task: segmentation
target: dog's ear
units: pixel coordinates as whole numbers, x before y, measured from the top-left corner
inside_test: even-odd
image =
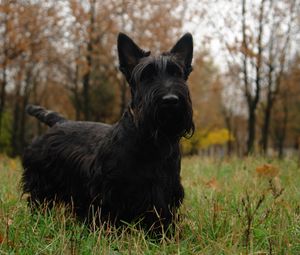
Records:
[[[184,67],[185,71],[185,78],[186,80],[188,76],[192,70],[192,66],[191,66],[193,55],[193,38],[191,34],[190,33],[186,33],[180,38],[170,51],[170,53],[175,55],[177,59],[181,62]]]
[[[140,58],[146,57],[150,55],[150,51],[147,52],[141,49],[131,38],[126,35],[122,33],[119,33],[118,38],[118,44],[117,42],[118,47],[119,63],[119,67],[120,71],[124,74],[128,82],[130,81],[131,75],[134,68],[139,62]]]

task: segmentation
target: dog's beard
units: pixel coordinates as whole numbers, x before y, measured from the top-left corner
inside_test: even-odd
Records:
[[[164,106],[160,104],[156,100],[151,100],[140,105],[139,118],[139,126],[148,133],[151,137],[155,139],[159,139],[163,136],[169,139],[179,139],[182,137],[191,137],[194,131],[193,115],[192,108],[190,100],[181,100],[178,106]]]
[[[180,107],[160,107],[160,110],[159,108],[155,117],[157,120],[158,126],[157,124],[158,129],[162,132],[167,136],[174,137],[178,137],[187,136],[191,133],[192,117],[191,113],[188,113],[189,111]]]

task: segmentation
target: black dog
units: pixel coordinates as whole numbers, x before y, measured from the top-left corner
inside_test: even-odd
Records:
[[[131,89],[132,100],[119,122],[113,125],[92,122],[70,121],[65,119],[58,114],[47,110],[41,107],[28,105],[27,112],[52,128],[45,134],[35,139],[31,145],[25,150],[23,161],[24,171],[22,181],[24,193],[28,193],[31,204],[40,204],[45,202],[51,205],[54,201],[72,206],[77,215],[85,219],[98,218],[100,223],[109,222],[119,225],[122,221],[129,222],[140,221],[141,225],[149,229],[165,229],[172,223],[174,216],[184,197],[184,191],[180,181],[180,168],[181,160],[179,144],[181,137],[191,135],[194,130],[191,99],[186,81],[192,69],[191,64],[193,52],[193,40],[191,34],[185,34],[170,51],[157,56],[150,56],[150,52],[146,52],[139,48],[131,39],[124,34],[119,34],[118,41],[118,49],[120,69],[126,77]]]

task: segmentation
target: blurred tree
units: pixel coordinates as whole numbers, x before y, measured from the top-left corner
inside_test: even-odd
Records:
[[[246,0],[242,0],[242,44],[240,49],[243,57],[242,56],[243,61],[242,68],[244,88],[244,95],[246,99],[248,110],[248,131],[247,150],[247,154],[253,153],[254,151],[256,119],[256,111],[258,103],[260,99],[261,93],[261,77],[263,46],[263,41],[262,41],[264,30],[264,24],[265,0],[261,0],[257,17],[258,27],[258,33],[256,37],[252,35],[251,36],[247,35],[247,15]],[[251,76],[249,79],[249,64],[254,65],[254,86],[251,85]],[[253,92],[253,86],[255,91]]]
[[[8,80],[9,82],[9,68],[13,66],[13,62],[23,51],[24,45],[19,35],[15,33],[14,24],[16,18],[15,14],[19,12],[19,8],[18,4],[8,1],[4,1],[0,3],[0,27],[1,25],[0,34],[0,45],[1,51],[0,56],[1,60],[0,64],[1,72],[0,84],[1,82],[0,99],[0,139],[2,134],[2,119],[5,108],[6,103]]]
[[[133,2],[125,0],[104,1],[90,0],[84,1],[70,0],[70,6],[71,14],[73,18],[70,27],[71,34],[69,36],[73,54],[72,58],[74,63],[71,68],[67,68],[67,73],[72,73],[71,77],[73,77],[69,86],[72,96],[72,100],[78,117],[82,111],[84,119],[107,121],[113,121],[119,117],[127,106],[128,95],[128,89],[125,81],[118,71],[116,57],[116,38],[119,31],[127,32],[141,47],[157,50],[161,50],[161,44],[165,47],[171,47],[182,26],[181,18],[172,11],[176,5],[182,2],[178,0],[175,2],[170,0],[163,2],[159,2],[154,0]],[[105,100],[101,102],[91,102],[91,93],[96,91],[101,94],[105,94],[111,100]],[[99,106],[102,112],[106,117],[99,120]],[[119,103],[121,109],[112,106],[113,103]],[[171,14],[166,17],[162,15],[167,12]],[[111,115],[110,119],[106,118]]]
[[[284,148],[286,144],[286,140],[288,139],[289,145],[290,148],[299,149],[300,127],[300,85],[300,58],[298,54],[293,60],[291,64],[291,68],[289,70],[282,74],[281,81],[281,85],[284,89],[279,90],[274,106],[274,111],[272,115],[272,135],[274,144],[280,158],[284,156]]]
[[[194,115],[194,119],[196,127],[196,134],[189,140],[183,140],[182,144],[184,153],[189,154],[194,154],[199,152],[199,150],[204,150],[216,145],[223,145],[227,143],[227,151],[229,154],[230,147],[233,140],[232,137],[232,133],[224,121],[223,116],[223,101],[222,96],[223,88],[223,84],[220,79],[220,73],[207,51],[195,53],[194,62],[194,69],[190,76],[189,83],[192,98]],[[223,137],[225,129],[228,135],[230,133],[231,138],[229,139]]]
[[[9,54],[5,53],[2,56],[3,64],[2,71],[6,75],[3,84],[9,82],[9,89],[4,86],[3,91],[5,99],[7,93],[9,93],[10,99],[8,103],[12,110],[12,117],[11,140],[10,142],[12,149],[11,151],[13,155],[19,154],[26,143],[26,134],[25,130],[26,120],[25,108],[33,91],[38,88],[37,84],[40,74],[46,72],[45,66],[50,65],[54,57],[54,50],[56,38],[60,38],[56,28],[60,18],[56,15],[57,11],[54,6],[47,1],[48,4],[42,4],[37,2],[11,1],[4,1],[2,7],[9,6],[6,9],[6,15],[10,17],[5,24],[5,33],[2,39],[6,42],[3,46],[7,45]],[[5,106],[4,100],[0,102]]]
[[[266,80],[267,80],[265,88],[266,98],[262,103],[263,109],[263,122],[261,132],[261,139],[260,143],[262,151],[265,155],[267,153],[268,145],[268,139],[270,131],[270,123],[272,110],[280,90],[289,90],[289,88],[281,86],[284,72],[287,68],[291,45],[297,32],[300,32],[300,29],[295,30],[296,20],[297,17],[300,13],[300,2],[296,0],[291,1],[286,1],[282,3],[272,1],[268,12],[267,21],[270,33],[266,47],[267,52],[265,57],[266,71]],[[281,95],[284,100],[284,94],[289,94],[289,91],[282,91]]]
[[[222,98],[221,100],[222,88],[222,84],[219,78],[219,72],[212,59],[206,51],[196,53],[194,57],[193,70],[191,74],[189,79],[189,83],[193,105],[194,119],[196,127],[206,129],[212,129],[216,127],[223,127],[223,124],[221,112]]]
[[[0,92],[0,132],[3,125],[7,126],[7,120],[11,121],[10,136],[4,135],[2,141],[10,139],[11,151],[15,155],[21,152],[26,143],[27,138],[42,132],[42,125],[37,121],[32,119],[26,120],[25,107],[28,102],[42,105],[67,115],[75,113],[75,119],[81,119],[110,122],[115,121],[124,110],[128,103],[128,88],[118,69],[116,45],[117,34],[120,30],[128,33],[143,47],[148,47],[155,50],[161,50],[163,44],[168,50],[181,33],[182,26],[183,0],[161,2],[153,0],[132,2],[125,0],[87,0],[81,1],[77,0],[59,1],[50,0],[42,1],[17,1],[1,1],[0,6],[0,15],[1,21],[0,28],[0,72],[1,76],[0,81],[1,88]],[[4,110],[13,117],[5,119],[5,123],[1,124]],[[6,142],[1,143],[1,148],[7,146]]]
[[[5,111],[4,113],[3,111],[2,122],[2,129],[0,139],[0,146],[1,150],[0,151],[9,154],[11,154],[11,145],[10,147],[11,139],[11,116],[12,118],[10,111]]]
[[[194,36],[195,44],[194,69],[189,80],[197,132],[189,145],[193,153],[197,152],[202,140],[226,129],[231,139],[226,139],[228,153],[236,149],[240,156],[242,149],[250,153],[254,150],[257,127],[261,124],[261,135],[260,146],[264,152],[268,146],[268,135],[271,130],[273,142],[278,150],[285,144],[290,144],[292,139],[298,140],[299,120],[299,101],[297,96],[297,58],[291,61],[296,49],[295,39],[299,33],[299,0],[273,1],[269,0],[251,1],[201,1],[201,10],[194,17],[186,12],[197,6],[185,0],[148,1],[138,0],[134,2],[127,0],[76,0],[58,1],[52,0],[38,1],[32,0],[0,1],[0,143],[2,152],[8,145],[8,140],[13,154],[19,154],[29,138],[42,131],[43,127],[37,120],[27,118],[24,109],[27,103],[40,104],[73,118],[107,122],[111,123],[117,120],[128,105],[130,90],[124,79],[118,70],[116,40],[119,30],[129,34],[144,50],[151,49],[154,53],[169,50],[182,34],[187,22],[195,23],[201,17],[201,25],[197,23]],[[226,50],[211,54],[208,47],[215,44],[214,37]],[[213,27],[203,39],[197,34],[207,27]],[[224,56],[217,67],[214,61]],[[220,146],[210,142],[208,147]],[[208,19],[209,13],[214,13]]]
[[[210,33],[208,37],[210,41],[218,38],[223,50],[223,59],[227,66],[223,68],[226,83],[225,90],[231,90],[234,84],[237,90],[241,89],[244,99],[247,112],[247,145],[246,154],[254,152],[256,146],[257,128],[258,124],[257,122],[259,106],[263,106],[261,137],[260,144],[262,151],[266,151],[268,144],[269,122],[274,102],[276,99],[276,94],[280,86],[280,82],[283,71],[289,68],[287,64],[291,58],[292,54],[295,50],[295,43],[299,33],[299,27],[296,22],[299,15],[300,4],[298,0],[273,1],[271,0],[249,1],[246,0],[225,2],[223,1],[205,1],[199,8],[205,9],[207,13],[206,22],[207,26],[213,29],[213,33]],[[232,110],[231,100],[238,102],[240,96],[228,98],[224,103],[224,109],[225,121],[229,127],[230,121],[236,114],[240,115],[243,110]],[[226,78],[228,75],[232,77],[229,84]]]
[[[116,25],[113,12],[116,3],[109,1],[104,1],[89,0],[85,1],[69,0],[70,14],[72,18],[68,30],[68,38],[70,45],[69,59],[72,65],[64,64],[67,76],[71,77],[69,80],[68,86],[72,94],[71,98],[76,111],[76,118],[79,119],[82,111],[84,120],[95,120],[99,118],[91,113],[98,111],[94,107],[92,100],[92,92],[104,93],[108,91],[105,87],[107,82],[114,84],[115,79],[111,79],[115,74],[115,68],[114,61],[112,53],[115,43]],[[104,101],[101,106],[102,112],[111,110],[111,105],[105,105]],[[115,91],[114,86],[111,86],[110,94]],[[103,86],[103,91],[100,90]]]

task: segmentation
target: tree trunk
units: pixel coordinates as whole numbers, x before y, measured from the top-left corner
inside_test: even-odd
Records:
[[[248,72],[248,54],[247,56],[248,47],[246,37],[247,39],[246,32],[246,0],[242,0],[242,31],[243,39],[242,43],[243,63],[243,74],[244,90],[244,94],[247,102],[248,108],[248,131],[247,150],[246,154],[248,154],[252,151],[253,147],[254,140],[253,132],[250,130],[254,130],[253,129],[252,125],[254,124],[255,127],[255,123],[253,123],[253,119],[255,119],[252,115],[251,113],[252,97],[249,87]]]
[[[267,154],[268,144],[269,133],[271,116],[272,109],[275,98],[275,94],[272,89],[273,85],[273,75],[274,71],[273,62],[274,62],[273,57],[273,37],[270,42],[269,51],[268,75],[267,98],[266,106],[264,110],[264,115],[263,124],[261,132],[261,139],[260,144],[262,153],[265,155]],[[273,35],[274,33],[273,28],[271,32]]]
[[[5,44],[6,39],[4,37],[4,54],[3,58],[4,58],[3,64],[2,77],[1,87],[0,104],[0,136],[1,138],[2,122],[3,114],[5,105],[6,95],[7,76],[6,71],[6,63],[8,55],[7,57],[6,42]]]
[[[250,105],[248,108],[248,115],[249,113],[248,120],[248,132],[247,149],[247,155],[254,153],[255,135],[256,117],[256,112],[255,114],[256,108],[256,106],[254,105]]]
[[[0,107],[0,135],[1,137],[2,127],[2,121],[5,104],[6,96],[6,83],[7,85],[6,76],[6,71],[4,67],[3,69],[3,76],[2,80],[3,79],[1,83],[1,91],[0,100],[1,98]]]
[[[78,84],[79,78],[79,66],[76,62],[76,66],[74,82],[75,87],[73,92],[74,94],[74,98],[75,114],[75,118],[77,121],[80,120],[81,102],[79,94],[79,88]]]
[[[256,110],[258,103],[260,99],[261,87],[261,77],[262,57],[263,49],[262,42],[263,32],[263,28],[264,22],[263,24],[264,8],[265,0],[261,1],[259,17],[259,23],[257,43],[258,52],[256,57],[255,70],[255,93],[256,94],[252,95],[248,78],[247,66],[248,56],[248,50],[246,30],[246,0],[243,0],[242,5],[242,23],[243,45],[243,62],[244,84],[244,93],[247,101],[248,107],[248,133],[247,150],[247,154],[254,153],[255,135],[256,117]]]
[[[83,105],[84,119],[86,120],[90,120],[91,109],[90,100],[90,86],[92,69],[93,47],[94,40],[95,26],[94,28],[95,22],[95,10],[96,0],[92,0],[90,4],[90,20],[88,34],[89,32],[89,38],[87,44],[87,53],[86,57],[87,65],[88,70],[87,71],[83,77]]]
[[[90,71],[88,71],[83,77],[83,106],[84,120],[90,120],[90,100],[89,96],[90,82]]]
[[[22,107],[22,109],[20,109],[21,114],[20,123],[19,142],[20,140],[19,153],[23,153],[22,152],[26,145],[26,125],[27,115],[25,109],[26,106],[28,102],[28,96],[26,95],[24,95]]]
[[[232,116],[231,112],[230,112],[224,108],[223,109],[222,111],[223,113],[225,125],[229,133],[229,138],[227,142],[227,156],[231,156],[232,150],[232,142],[230,138],[231,138],[231,135],[233,131],[232,130]]]
[[[88,71],[84,74],[83,79],[83,110],[84,120],[90,120],[90,85],[91,67],[91,55],[90,57],[91,52],[90,51],[91,47],[92,46],[88,46],[89,51],[88,52],[87,60],[88,66]],[[90,45],[90,43],[88,44]]]
[[[284,113],[282,127],[280,131],[281,131],[279,135],[278,144],[278,156],[279,158],[283,158],[284,154],[284,146],[285,142],[286,134],[288,119],[288,111],[287,102],[284,102],[283,110]],[[286,97],[285,100],[288,100]]]
[[[38,94],[37,87],[37,83],[35,80],[32,85],[32,92],[33,100],[33,104],[37,105],[41,105],[41,99]],[[35,120],[36,125],[37,135],[39,136],[41,135],[43,131],[41,123],[39,120]]]
[[[232,153],[232,142],[230,138],[229,138],[227,142],[227,156],[230,157]],[[230,135],[231,137],[231,132],[232,131],[228,130]]]
[[[280,68],[277,74],[275,73],[275,79],[273,79],[274,73],[275,72],[274,68],[274,60],[273,45],[275,38],[271,37],[269,49],[268,79],[267,96],[267,104],[264,113],[264,121],[262,129],[262,134],[261,145],[262,151],[265,155],[267,153],[268,145],[269,132],[270,128],[270,123],[273,106],[274,105],[281,86],[281,80],[284,72],[286,61],[286,57],[289,47],[291,32],[294,16],[293,14],[296,3],[296,1],[292,1],[290,8],[290,18],[287,31],[285,35],[285,41],[279,53],[279,58]],[[271,34],[273,35],[278,28],[277,23],[272,26]],[[284,117],[284,121],[287,121],[286,117]],[[280,147],[284,145],[282,144]],[[287,123],[283,124],[286,125]]]
[[[7,70],[6,70],[8,58],[7,45],[6,39],[7,35],[7,16],[8,15],[4,14],[4,22],[5,30],[3,36],[3,56],[2,79],[1,86],[0,105],[0,136],[1,138],[2,128],[2,121],[4,110],[6,98],[6,94],[7,76]]]
[[[19,144],[18,137],[19,129],[20,111],[20,84],[17,84],[16,86],[16,90],[14,107],[12,125],[11,146],[12,148],[12,156],[17,156],[19,153]]]
[[[25,109],[27,104],[28,104],[30,93],[30,87],[31,77],[32,79],[31,71],[28,71],[26,75],[25,85],[23,98],[22,109],[20,109],[21,114],[20,123],[19,142],[20,142],[19,151],[20,149],[19,153],[21,153],[26,145],[26,125],[27,115]]]
[[[264,114],[264,118],[262,130],[262,134],[261,145],[262,153],[265,155],[267,155],[268,144],[270,127],[270,123],[271,115],[272,111],[273,101],[272,99],[268,99],[267,102],[266,108]]]

